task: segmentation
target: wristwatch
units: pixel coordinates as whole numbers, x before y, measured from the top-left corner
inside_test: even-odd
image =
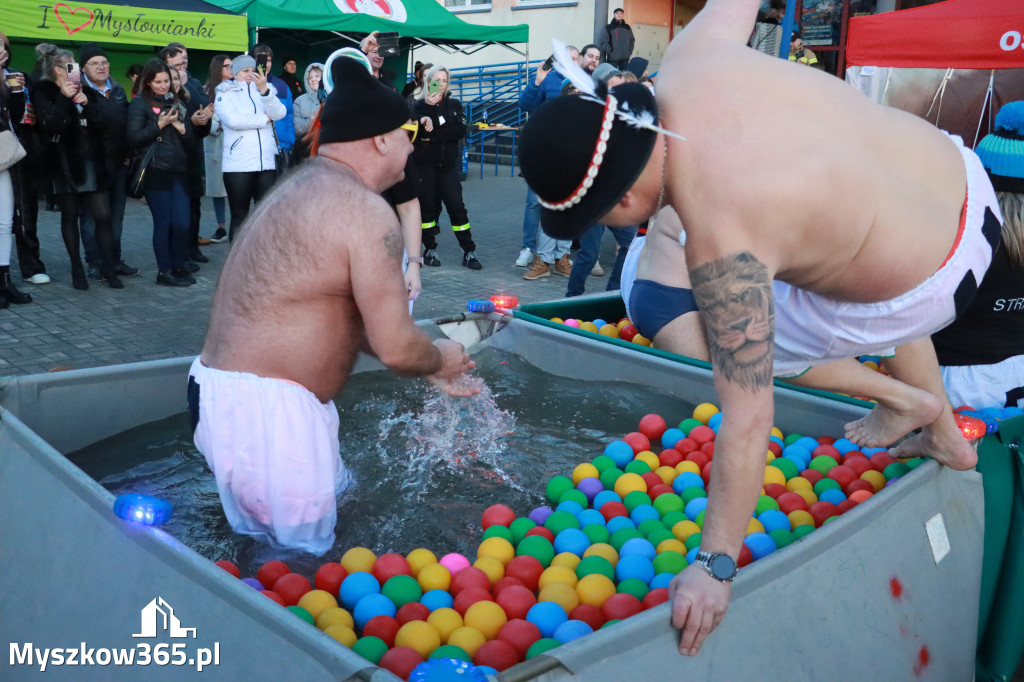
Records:
[[[733,558],[727,554],[721,553],[713,553],[699,550],[696,555],[694,563],[705,569],[711,577],[721,582],[732,582],[737,574],[738,570],[737,564]]]

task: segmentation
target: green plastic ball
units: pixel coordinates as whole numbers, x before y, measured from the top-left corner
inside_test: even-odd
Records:
[[[697,486],[692,486],[683,490],[681,497],[685,505],[694,499],[702,497],[707,497],[707,493],[705,489]]]
[[[665,528],[652,530],[650,534],[646,536],[647,538],[655,547],[663,541],[667,539],[675,539],[675,535],[667,528]]]
[[[543,567],[547,568],[550,564],[555,555],[554,547],[548,539],[542,536],[536,535],[525,537],[518,545],[516,551],[516,556],[527,555],[532,556],[538,560]]]
[[[561,642],[552,638],[542,638],[531,645],[527,651],[526,658],[528,660],[560,646]]]
[[[768,533],[770,537],[774,540],[778,549],[780,549],[792,543],[797,539],[793,531],[782,528],[778,528]]]
[[[394,603],[396,608],[400,608],[405,604],[418,601],[422,596],[422,589],[416,579],[408,575],[395,575],[387,580],[381,588],[381,593],[388,598]]]
[[[613,619],[608,621],[603,625],[602,625],[600,629],[604,629],[611,626],[616,623],[620,622],[620,619]]]
[[[701,528],[703,528],[703,524],[705,519],[706,513],[706,509],[699,512],[694,521]]]
[[[634,538],[643,538],[642,534],[637,529],[627,527],[619,530],[612,534],[609,543],[618,553],[627,540]]]
[[[652,470],[648,464],[642,460],[632,460],[625,466],[625,472],[630,473],[634,473],[640,475],[651,472]]]
[[[815,528],[810,525],[800,525],[793,529],[793,534],[796,540],[801,539],[812,532]]]
[[[507,540],[511,543],[515,544],[516,540],[513,531],[508,527],[496,524],[486,528],[481,539],[487,539],[493,537],[500,537]]]
[[[537,525],[534,521],[526,517],[518,517],[508,526],[513,535],[513,544],[517,544],[525,538],[528,531]]]
[[[606,490],[614,490],[614,486],[615,482],[624,472],[616,467],[613,466],[608,468],[601,472],[599,479]]]
[[[799,475],[800,472],[793,461],[784,457],[778,457],[768,464],[768,466],[773,466],[783,473],[787,481]]]
[[[700,532],[691,534],[685,541],[684,544],[688,551],[700,546],[701,539],[702,533]]]
[[[653,505],[658,512],[663,517],[671,511],[682,512],[686,504],[680,496],[674,493],[665,493],[660,495],[653,501]]]
[[[551,503],[557,505],[559,499],[564,492],[568,490],[575,489],[571,479],[565,476],[555,476],[548,481],[546,488],[546,496]]]
[[[290,611],[297,616],[315,626],[315,620],[311,614],[304,608],[296,605],[285,607]]]
[[[761,495],[759,498],[755,508],[755,516],[760,515],[763,511],[770,510],[779,510],[779,506],[775,499],[767,495]]]
[[[823,478],[813,485],[813,490],[816,496],[820,497],[823,492],[830,489],[841,489],[841,487],[836,480],[829,478]]]
[[[912,470],[924,463],[924,458],[914,458],[905,461],[904,463]]]
[[[618,583],[616,590],[619,593],[624,593],[631,594],[641,601],[646,596],[650,588],[643,580],[636,578],[628,578]]]
[[[653,519],[647,519],[643,521],[637,526],[637,530],[645,537],[648,537],[651,532],[659,528],[664,529],[665,527],[661,520],[651,518]]]
[[[591,464],[597,468],[599,473],[604,472],[607,468],[612,468],[616,466],[614,460],[610,457],[605,455],[601,455],[592,460]]]
[[[543,526],[552,532],[556,536],[564,530],[571,528],[579,529],[579,521],[573,514],[567,511],[555,511],[547,517]]]
[[[381,639],[375,636],[365,636],[357,640],[350,649],[354,652],[374,664],[378,664],[381,658],[388,651],[388,645]]]
[[[884,468],[883,474],[887,480],[900,477],[908,473],[911,469],[905,462],[893,462]]]
[[[429,655],[428,660],[439,659],[441,658],[462,660],[472,663],[472,658],[468,653],[460,647],[453,645],[442,645],[436,649]]]
[[[623,503],[629,513],[631,513],[638,506],[644,504],[648,505],[652,503],[650,496],[646,492],[640,491],[634,491],[627,494],[623,500]]]
[[[607,543],[610,538],[610,533],[605,525],[596,523],[586,525],[582,530],[592,544],[603,543]]]
[[[836,460],[830,456],[826,455],[820,455],[815,457],[810,461],[809,468],[819,471],[823,474],[827,474],[830,469],[837,465]]]
[[[661,520],[664,527],[671,529],[673,527],[680,521],[688,520],[688,518],[683,511],[672,511],[663,515]]]
[[[580,504],[585,510],[589,505],[589,501],[585,493],[574,488],[563,493],[557,502],[560,504],[566,501],[574,501]]]
[[[682,432],[688,436],[690,432],[694,427],[699,426],[703,426],[703,424],[700,420],[693,418],[689,418],[684,420],[679,424],[679,428]]]
[[[615,579],[615,570],[610,561],[601,556],[593,555],[584,558],[577,564],[576,571],[577,577],[581,579],[586,575],[597,574],[604,575],[614,581]]]
[[[655,574],[667,573],[676,574],[683,570],[688,565],[685,556],[676,551],[668,550],[660,553],[654,558],[653,565],[655,570]]]
[[[783,442],[784,446],[788,446],[803,438],[803,435],[798,433],[793,433],[784,437]]]

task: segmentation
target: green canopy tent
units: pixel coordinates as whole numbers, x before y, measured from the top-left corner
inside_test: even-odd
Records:
[[[373,31],[398,32],[403,55],[387,61],[387,66],[403,75],[406,71],[408,51],[420,46],[433,46],[450,54],[458,52],[470,54],[490,45],[499,45],[525,56],[530,28],[525,24],[510,26],[482,26],[470,24],[453,15],[435,0],[210,0],[215,4],[230,11],[245,15],[256,40],[271,44],[279,55],[289,53],[301,63],[324,60],[333,49],[355,43]],[[524,43],[522,51],[512,45]]]

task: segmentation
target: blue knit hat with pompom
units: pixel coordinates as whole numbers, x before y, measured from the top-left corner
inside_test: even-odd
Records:
[[[1016,101],[1005,104],[997,114],[993,132],[984,138],[975,150],[989,174],[995,190],[1005,192],[1024,193],[1024,101]]]

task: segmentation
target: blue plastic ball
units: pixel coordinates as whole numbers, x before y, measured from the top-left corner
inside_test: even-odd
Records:
[[[830,488],[830,489],[823,491],[819,498],[820,501],[829,502],[835,505],[839,504],[847,499],[847,497],[841,490],[834,488]]]
[[[694,547],[687,552],[685,557],[688,564],[692,564],[696,560],[696,556],[700,548],[699,547]]]
[[[651,581],[649,586],[651,590],[662,588],[668,588],[671,581],[675,576],[671,573],[661,573],[656,575]]]
[[[787,446],[783,448],[782,455],[798,463],[802,463],[801,468],[806,468],[812,458],[811,451],[804,447],[796,443]]]
[[[699,513],[706,509],[708,501],[706,497],[697,497],[686,504],[684,512],[691,521],[695,521]]]
[[[601,329],[607,323],[604,319],[600,318],[595,319],[591,322],[599,329]]]
[[[552,636],[555,639],[563,643],[569,642],[584,636],[593,632],[592,627],[583,621],[575,620],[568,620],[556,628]]]
[[[787,515],[779,510],[769,508],[756,517],[761,523],[767,533],[780,529],[788,530],[792,530],[792,525]]]
[[[804,436],[794,442],[794,445],[799,445],[806,449],[809,453],[813,453],[813,452],[820,444],[817,440],[808,436]]]
[[[565,500],[556,506],[556,511],[566,511],[576,516],[585,509],[580,503],[574,500]]]
[[[607,522],[606,526],[610,534],[612,534],[624,528],[635,528],[636,524],[628,517],[622,516],[614,517]]]
[[[880,452],[887,452],[888,448],[884,447],[869,447],[867,448],[861,448],[861,452],[869,458],[876,454]]]
[[[432,612],[440,608],[450,608],[453,604],[453,597],[448,591],[439,589],[435,589],[425,592],[419,601]]]
[[[557,603],[548,601],[543,601],[537,603],[529,609],[525,620],[536,625],[540,631],[542,636],[548,638],[552,637],[555,631],[560,625],[568,620],[568,616],[564,609]]]
[[[576,516],[581,528],[585,528],[587,525],[596,524],[604,525],[605,521],[604,516],[596,509],[584,509]]]
[[[662,435],[661,440],[663,448],[672,448],[680,440],[686,436],[679,428],[668,428]]]
[[[760,559],[776,550],[777,546],[773,538],[766,533],[751,533],[744,538],[744,543],[751,552],[754,560]]]
[[[638,555],[652,561],[657,554],[655,546],[648,540],[644,538],[631,538],[622,545],[619,551],[620,558],[629,555]]]
[[[634,452],[631,446],[624,441],[619,440],[608,444],[603,453],[606,456],[610,457],[620,469],[634,459]]]
[[[842,454],[858,449],[858,447],[846,438],[841,438],[835,441],[831,444]]]
[[[376,616],[383,615],[394,617],[397,611],[394,602],[389,598],[382,594],[369,594],[360,599],[355,606],[352,613],[353,618],[358,629],[362,629],[369,620]]]
[[[1024,411],[1020,407],[1013,406],[1007,407],[1002,410],[1002,419],[1008,419],[1024,415]]]
[[[621,556],[615,567],[616,577],[617,581],[620,582],[629,578],[634,578],[642,580],[645,584],[649,584],[654,577],[655,573],[652,561],[643,556],[634,554],[634,555]]]
[[[637,526],[645,520],[654,519],[660,519],[660,514],[654,506],[649,504],[641,504],[636,506],[630,514],[630,518]]]
[[[701,476],[691,471],[683,471],[676,476],[672,483],[673,491],[681,496],[686,489],[692,487],[705,488],[705,484]]]
[[[580,529],[569,528],[562,531],[555,537],[554,548],[556,553],[568,552],[581,557],[591,543],[587,535]]]
[[[612,490],[605,490],[605,491],[598,493],[595,497],[592,503],[593,509],[600,510],[603,505],[609,501],[622,502],[622,498]]]
[[[707,425],[717,434],[721,424],[723,418],[723,414],[721,412],[717,412],[710,418]]]
[[[351,611],[360,600],[367,595],[379,593],[381,588],[379,581],[370,573],[361,571],[349,574],[342,583],[339,590],[339,597],[345,608]]]

